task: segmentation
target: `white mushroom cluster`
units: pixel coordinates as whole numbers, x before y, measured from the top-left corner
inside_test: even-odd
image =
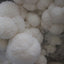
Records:
[[[47,56],[50,54],[54,54],[57,49],[56,50],[56,45],[60,46],[62,44],[62,40],[60,36],[63,32],[64,34],[64,0],[14,0],[12,1],[5,1],[1,3],[0,4],[0,64],[48,64],[47,61],[48,63]],[[5,56],[4,58],[2,57]],[[54,63],[49,63],[52,64]],[[55,62],[54,64],[56,64]]]

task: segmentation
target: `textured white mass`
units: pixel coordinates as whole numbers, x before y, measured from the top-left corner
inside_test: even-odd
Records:
[[[17,31],[17,27],[13,21],[11,21],[13,20],[7,17],[0,17],[0,38],[3,39],[9,39],[16,35]]]
[[[39,0],[38,4],[37,2],[37,7],[38,9],[44,11],[47,7],[48,9],[48,6],[54,1],[52,0]]]
[[[51,25],[52,24],[52,20],[50,14],[49,16],[48,10],[47,10],[43,12],[42,15],[42,22],[48,25]]]
[[[26,24],[25,26],[25,21],[24,20],[21,16],[17,16],[13,18],[13,21],[16,25],[18,29],[19,34],[20,33],[24,32]]]
[[[21,34],[16,35],[14,38],[9,41],[9,44],[7,48],[7,54],[6,54],[8,59],[16,64],[31,64],[35,63],[35,62],[38,58],[40,54],[41,50],[40,44],[39,43],[37,39],[28,34],[24,33],[19,33]]]
[[[64,0],[55,0],[54,3],[55,1],[55,5],[62,7],[64,7]]]
[[[26,20],[28,20],[26,21],[30,23],[28,24],[30,24],[34,27],[36,27],[40,25],[40,21],[41,21],[39,16],[36,14],[32,13],[28,13],[27,16]]]
[[[5,51],[7,47],[8,41],[6,40],[0,39],[0,51]]]
[[[26,29],[25,32],[32,35],[34,37],[40,42],[38,43],[42,43],[43,41],[43,36],[39,29],[37,28],[29,28],[31,29]]]
[[[45,56],[41,54],[38,60],[37,60],[35,64],[47,64],[47,60]]]
[[[63,18],[64,14],[63,16],[64,13],[62,8],[61,7],[53,6],[54,7],[50,6],[49,9],[49,13],[51,16],[52,22],[54,23],[58,23],[56,24],[60,23],[63,24],[64,22],[64,16]]]
[[[57,35],[61,34],[64,30],[64,26],[62,25],[55,24],[51,26],[49,30],[52,34],[56,34]]]
[[[0,16],[5,17],[3,16],[12,17],[19,15],[19,11],[18,6],[14,3],[10,1],[4,1],[6,2],[2,2],[0,5]]]
[[[36,6],[33,4],[23,4],[23,6],[26,10],[31,11],[32,11],[36,10]]]

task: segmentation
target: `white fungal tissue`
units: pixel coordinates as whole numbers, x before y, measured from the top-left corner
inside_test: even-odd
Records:
[[[6,0],[8,1],[4,1],[0,3],[0,64],[50,64],[48,63],[53,64],[61,64],[60,61],[58,61],[59,63],[51,61],[48,61],[50,54],[51,56],[55,54],[59,47],[60,51],[62,49],[60,49],[62,45],[64,45],[63,43],[64,37],[63,38],[64,32],[64,0],[14,0],[10,1]],[[60,59],[62,56],[63,55],[60,55]],[[51,59],[53,59],[52,57]]]
[[[15,36],[16,35],[18,30],[17,27],[13,21],[13,20],[7,17],[0,17],[0,38],[3,39],[9,39]]]
[[[15,3],[7,1],[0,4],[0,16],[5,17],[3,16],[11,17],[11,18],[20,14],[19,12],[19,8],[18,7]]]
[[[30,34],[34,37],[41,43],[43,42],[43,36],[39,29],[37,28],[29,28],[31,29],[26,29],[25,32],[26,33]]]
[[[30,64],[36,63],[35,62],[39,56],[41,51],[41,48],[39,43],[37,39],[28,34],[24,33],[23,33],[16,35],[14,38],[9,41],[9,44],[7,48],[7,55],[8,59],[9,59],[15,63],[18,64],[27,64],[25,63]]]
[[[18,32],[20,33],[24,32],[26,24],[25,26],[25,24],[24,20],[21,16],[17,16],[13,18],[13,22],[15,23],[18,28]]]

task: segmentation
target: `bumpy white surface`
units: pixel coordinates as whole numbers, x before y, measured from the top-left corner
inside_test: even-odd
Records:
[[[55,23],[63,23],[64,22],[63,19],[64,21],[63,15],[64,17],[63,13],[64,15],[63,9],[60,7],[55,6],[51,7],[50,5],[49,12],[50,16],[51,14],[52,22]]]
[[[42,17],[42,22],[48,25],[51,25],[52,24],[52,20],[50,14],[49,16],[48,10],[47,10],[43,12]]]
[[[34,37],[40,42],[38,43],[42,43],[43,41],[43,36],[39,29],[37,28],[29,28],[31,29],[26,29],[25,32],[32,35]]]
[[[17,16],[13,18],[14,23],[15,23],[18,29],[19,34],[20,33],[24,32],[26,24],[25,26],[25,24],[24,20],[21,16]]]
[[[58,35],[62,33],[64,30],[64,26],[56,24],[55,24],[51,26],[49,30],[52,34]]]
[[[34,64],[47,64],[47,60],[45,56],[41,55],[40,56],[36,63]]]
[[[0,17],[0,38],[5,39],[9,39],[16,35],[17,31],[17,26],[15,24],[10,18],[6,17]]]
[[[26,21],[30,23],[28,24],[30,24],[34,27],[36,27],[40,25],[40,21],[41,21],[38,15],[33,13],[28,13],[27,16],[26,20],[28,20]]]
[[[53,1],[54,0],[39,0],[39,2],[37,4],[37,8],[40,10],[44,11]]]
[[[7,40],[0,39],[0,51],[5,51],[7,46],[8,42]]]
[[[29,11],[33,11],[36,10],[36,6],[33,4],[23,4],[23,7]]]
[[[15,3],[8,1],[6,1],[0,4],[0,16],[2,16],[13,17],[19,15],[19,11],[18,7]]]
[[[14,38],[9,41],[9,44],[7,48],[7,58],[14,62],[16,64],[33,64],[38,58],[40,54],[41,50],[41,48],[39,42],[36,40],[38,39],[36,39],[30,35],[25,33],[21,33],[21,34],[16,35]]]

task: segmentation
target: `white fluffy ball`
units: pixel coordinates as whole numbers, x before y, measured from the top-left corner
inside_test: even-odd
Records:
[[[25,24],[24,20],[21,16],[17,16],[13,18],[14,23],[15,23],[18,29],[19,34],[20,33],[24,32],[26,24],[25,26]]]
[[[39,42],[36,40],[38,39],[36,39],[30,35],[25,33],[21,33],[21,34],[16,35],[14,38],[9,41],[9,44],[7,48],[7,58],[9,59],[16,64],[33,64],[38,58],[40,54],[41,50],[41,48]]]
[[[5,51],[7,47],[8,41],[6,40],[0,39],[0,51]]]
[[[26,20],[28,20],[26,21],[30,23],[28,24],[30,24],[34,27],[36,27],[40,25],[40,19],[38,15],[33,13],[28,13],[27,16]]]
[[[47,64],[47,60],[45,56],[41,55],[40,56],[36,63],[34,64]]]
[[[50,32],[50,33],[58,35],[61,34],[64,30],[64,26],[55,24],[51,26],[49,30]]]
[[[48,25],[51,25],[52,24],[52,20],[50,14],[49,16],[48,10],[47,10],[43,12],[42,17],[42,22]]]
[[[52,8],[50,5],[49,9],[49,13],[51,16],[51,18],[53,23],[62,23],[63,25],[64,21],[64,16],[63,18],[64,14],[63,16],[64,13],[62,9],[62,8],[56,6],[56,7],[53,6]]]
[[[29,11],[33,11],[36,10],[36,6],[33,4],[23,4],[23,7]]]
[[[13,17],[19,15],[19,11],[18,7],[15,3],[8,1],[6,1],[0,4],[0,16],[2,16]]]
[[[10,18],[6,17],[0,17],[0,38],[5,39],[9,39],[16,35],[17,31],[17,26],[15,24]]]
[[[44,11],[53,1],[54,0],[39,0],[39,2],[37,4],[37,8],[40,10]]]
[[[37,28],[29,28],[31,29],[26,29],[25,32],[32,35],[34,37],[41,43],[43,42],[43,36],[39,29]]]

